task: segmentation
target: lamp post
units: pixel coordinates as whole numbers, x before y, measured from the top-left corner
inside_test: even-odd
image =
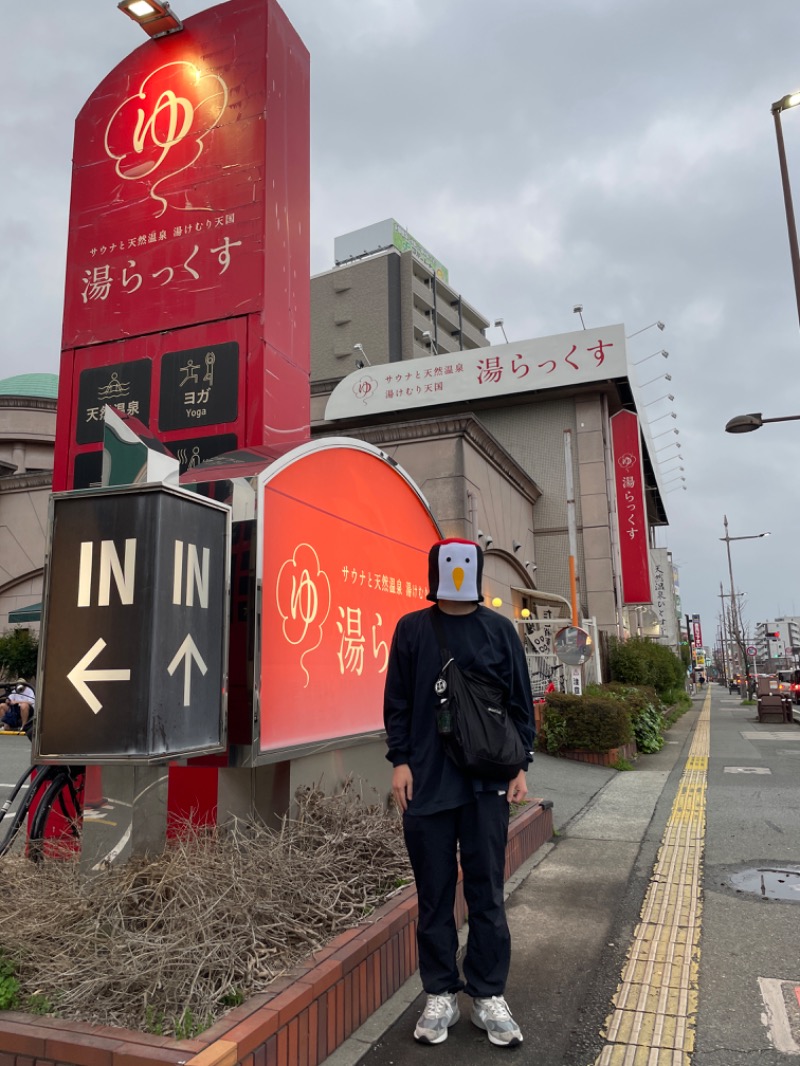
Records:
[[[680,447],[680,441],[673,441],[654,451],[654,456],[674,446]]]
[[[666,359],[669,357],[669,352],[662,349],[651,354],[635,362],[631,363],[632,366],[637,366],[650,359],[654,357],[659,355]]]
[[[651,426],[655,424],[655,422],[667,417],[671,417],[673,419],[677,419],[677,413],[673,411],[671,412],[667,412],[659,416],[658,416],[649,423],[647,423]]]
[[[664,399],[668,399],[670,402],[674,401],[675,397],[673,394],[663,394],[663,395],[642,405],[643,408],[651,405],[655,403],[659,402]]]
[[[726,514],[724,520],[725,536],[719,539],[726,543],[727,558],[729,568],[731,611],[731,621],[733,628],[733,634],[738,656],[747,677],[748,685],[748,696],[750,685],[750,675],[749,664],[740,629],[733,574],[730,546],[730,542],[751,539],[759,539],[770,535],[769,531],[753,535],[731,537],[728,532],[728,522]]]
[[[796,420],[800,420],[800,415],[787,416],[768,418],[764,418],[761,413],[751,413],[735,416],[728,421],[725,427],[725,431],[734,434],[750,432],[757,430],[767,423],[791,421]]]
[[[798,314],[800,319],[800,252],[798,248],[798,240],[783,137],[781,119],[781,113],[800,104],[800,93],[794,93],[786,96],[772,105],[771,110],[774,117],[784,201],[788,232]]]
[[[629,339],[643,332],[648,329],[653,327],[657,327],[662,332],[665,328],[665,324],[659,320],[648,325],[626,336],[626,339]]]
[[[658,376],[641,385],[640,388],[643,388],[663,378],[667,381],[671,381],[673,379],[669,373],[658,375]]]

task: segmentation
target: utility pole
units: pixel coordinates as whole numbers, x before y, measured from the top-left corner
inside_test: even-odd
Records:
[[[721,616],[721,634],[722,648],[723,670],[723,676],[727,687],[730,679],[728,671],[727,642],[727,633],[725,615],[725,597],[722,582],[720,582]]]

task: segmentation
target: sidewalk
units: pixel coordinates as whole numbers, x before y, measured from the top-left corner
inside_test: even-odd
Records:
[[[631,893],[631,883],[646,885],[670,799],[680,775],[704,693],[697,693],[692,708],[668,731],[664,748],[656,755],[640,756],[633,772],[623,772],[538,754],[528,777],[532,795],[553,801],[554,841],[542,848],[508,881],[508,916],[514,950],[506,997],[526,1039],[519,1049],[507,1051],[492,1047],[483,1033],[469,1023],[469,999],[462,996],[462,1021],[452,1028],[448,1039],[433,1052],[442,1066],[493,1061],[498,1053],[516,1055],[519,1062],[536,1062],[538,1066],[561,1066],[567,1054],[578,1054],[582,1041],[576,1027],[590,991],[594,971],[609,954],[623,956],[627,943],[609,941],[621,918],[632,929],[638,915],[637,892]],[[415,1043],[411,1034],[424,1001],[418,974],[327,1059],[323,1066],[387,1066],[411,1066],[431,1051]]]

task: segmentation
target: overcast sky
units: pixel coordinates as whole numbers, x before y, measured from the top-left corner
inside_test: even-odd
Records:
[[[722,516],[727,513],[732,537],[771,531],[771,538],[732,543],[735,585],[747,595],[745,617],[750,623],[800,611],[798,568],[800,424],[788,422],[736,437],[723,432],[728,417],[751,410],[770,416],[800,414],[800,333],[770,104],[800,86],[800,5],[790,0],[546,0],[285,0],[283,7],[310,49],[312,65],[312,272],[333,266],[333,236],[393,216],[450,269],[450,283],[489,319],[503,317],[509,341],[570,331],[580,326],[572,307],[581,302],[586,326],[624,322],[629,334],[662,319],[667,329],[648,328],[628,342],[633,362],[666,348],[670,358],[653,357],[639,368],[642,383],[671,372],[643,389],[648,401],[673,392],[677,421],[664,417],[652,431],[678,427],[680,447],[661,451],[664,481],[685,472],[666,497],[671,525],[658,533],[658,545],[671,548],[680,570],[684,611],[701,613],[707,645],[718,626],[720,581],[729,589]],[[41,0],[8,20],[0,40],[2,237],[0,241],[0,377],[27,371],[58,372],[73,119],[102,76],[145,39],[111,0]],[[782,122],[800,210],[800,115],[789,111]],[[174,0],[181,18],[212,6],[204,0]],[[665,398],[647,406],[650,419],[671,410]]]

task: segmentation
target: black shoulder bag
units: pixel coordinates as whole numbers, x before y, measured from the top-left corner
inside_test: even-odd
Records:
[[[431,618],[442,656],[442,666],[435,687],[439,703],[437,711],[437,729],[447,754],[457,766],[469,775],[491,781],[510,781],[529,761],[516,727],[507,710],[502,691],[492,682],[470,671],[462,671],[446,647],[437,607],[432,607]]]

